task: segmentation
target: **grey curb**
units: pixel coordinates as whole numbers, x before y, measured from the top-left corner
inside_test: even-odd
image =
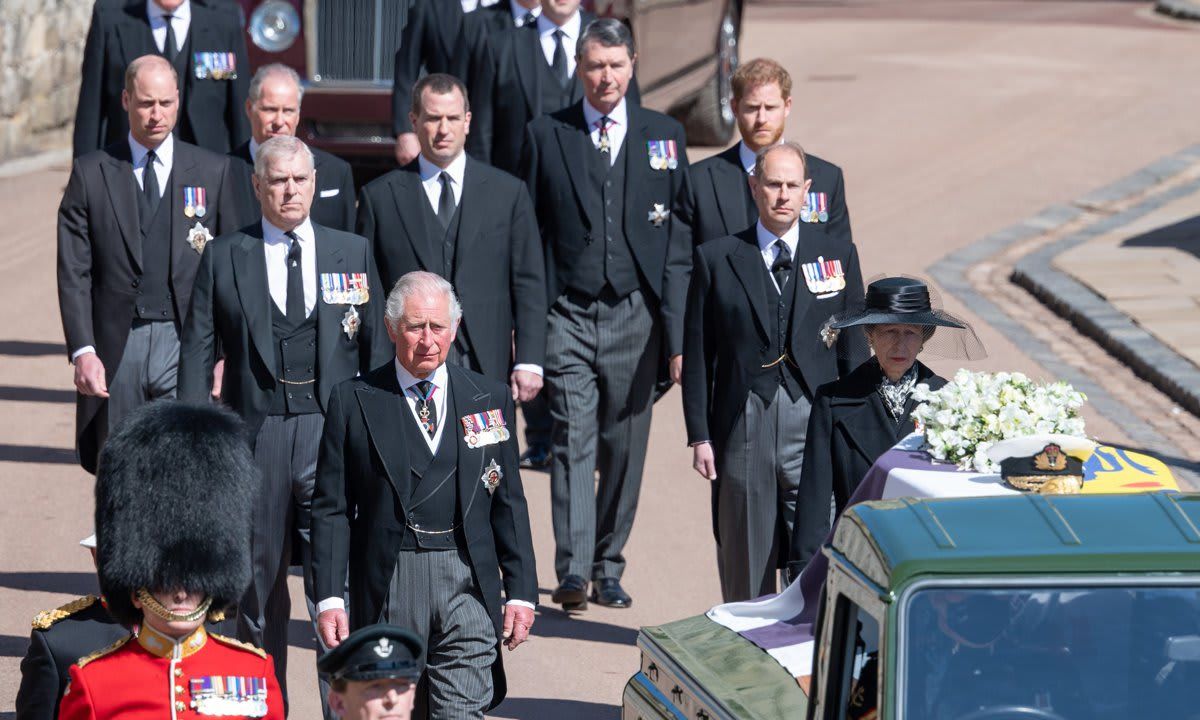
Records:
[[[1157,0],[1155,10],[1160,13],[1180,19],[1189,20],[1200,20],[1200,3],[1194,2],[1190,0]]]

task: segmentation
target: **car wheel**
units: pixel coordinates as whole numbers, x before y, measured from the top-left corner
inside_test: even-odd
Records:
[[[713,75],[698,92],[682,118],[690,146],[723,146],[731,139],[736,125],[731,101],[732,95],[732,76],[738,66],[739,56],[740,16],[735,2],[731,2],[719,27],[715,54],[716,66]]]

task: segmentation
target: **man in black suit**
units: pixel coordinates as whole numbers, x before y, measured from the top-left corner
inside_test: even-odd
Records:
[[[278,682],[286,694],[287,636],[290,601],[286,582],[294,529],[301,540],[300,557],[309,560],[307,542],[318,447],[330,392],[337,383],[370,369],[389,356],[382,325],[382,294],[367,242],[361,237],[316,225],[309,217],[315,186],[313,158],[304,142],[287,135],[267,139],[256,155],[254,186],[262,208],[262,220],[216,239],[202,256],[180,354],[180,397],[197,402],[210,394],[209,381],[218,345],[226,361],[220,399],[245,419],[248,440],[263,477],[252,538],[253,580],[238,608],[238,637],[268,651],[274,657]],[[313,602],[311,572],[305,572],[306,596]]]
[[[417,703],[431,718],[478,718],[504,698],[506,688],[499,643],[513,650],[525,640],[534,620],[537,586],[534,552],[511,427],[514,406],[506,386],[446,361],[462,311],[449,283],[437,275],[417,270],[402,277],[387,298],[386,324],[395,348],[395,360],[333,389],[321,450],[313,509],[314,571],[320,603],[319,636],[331,648],[346,638],[350,629],[383,622],[411,629],[425,641]],[[349,570],[350,612],[347,618],[341,591]]]
[[[393,134],[396,138],[395,154],[398,164],[403,167],[412,162],[421,151],[409,116],[414,88],[422,73],[445,73],[464,79],[468,66],[464,28],[464,14],[460,0],[413,0],[395,58],[392,101],[393,107]]]
[[[528,403],[542,388],[546,321],[545,276],[542,248],[528,192],[522,181],[471,158],[463,150],[472,119],[462,82],[450,75],[432,74],[417,82],[411,116],[422,150],[416,162],[378,178],[362,189],[357,230],[371,242],[384,287],[391,288],[400,277],[416,269],[441,275],[459,288],[465,315],[450,360],[512,387],[514,398]]]
[[[300,115],[303,90],[299,77],[293,69],[283,64],[273,63],[259,68],[251,81],[245,111],[251,125],[251,138],[231,151],[229,155],[239,161],[233,164],[243,183],[239,194],[244,204],[242,215],[247,221],[260,218],[261,212],[257,197],[253,191],[254,153],[269,138],[281,135],[294,136]],[[316,186],[311,212],[311,221],[324,227],[349,232],[354,230],[355,200],[353,176],[349,163],[323,150],[310,148],[314,157]]]
[[[501,0],[493,4],[480,7],[466,13],[464,17],[464,34],[467,40],[467,47],[472,53],[480,42],[485,42],[487,37],[518,27],[523,27],[535,24],[537,18],[541,13],[540,0]]]
[[[838,237],[801,234],[800,214],[811,183],[805,173],[805,154],[798,144],[787,142],[760,150],[750,181],[761,219],[740,233],[704,243],[695,252],[687,307],[683,369],[683,399],[689,443],[693,446],[695,470],[713,483],[714,519],[722,591],[725,602],[746,600],[776,591],[776,571],[786,563],[805,447],[805,434],[816,388],[852,370],[866,354],[860,335],[845,332],[834,343],[825,325],[832,314],[861,305],[863,287],[856,247]],[[819,511],[829,513],[828,497]]]
[[[186,316],[193,281],[205,243],[213,236],[239,227],[234,178],[227,158],[177,140],[171,134],[179,108],[175,70],[159,55],[138,57],[128,67],[122,101],[128,112],[129,134],[104,149],[76,159],[59,211],[57,272],[60,310],[78,392],[76,438],[81,465],[92,474],[109,429],[132,408],[154,399],[175,396],[179,329]]]
[[[655,388],[663,357],[680,355],[683,345],[683,314],[689,270],[687,237],[671,216],[672,203],[685,184],[687,164],[683,129],[676,121],[628,102],[625,97],[636,57],[630,32],[621,22],[604,18],[589,25],[577,42],[577,68],[586,99],[535,121],[528,126],[523,174],[532,192],[546,252],[550,307],[546,367],[554,425],[552,491],[558,585],[553,600],[571,609],[586,606],[588,580],[597,582],[591,600],[611,607],[628,607],[632,601],[618,583],[625,566],[622,551],[631,529],[639,493]]]
[[[75,158],[123,139],[130,129],[121,103],[123,78],[127,65],[135,58],[148,54],[162,55],[173,65],[180,80],[180,112],[176,134],[180,140],[223,154],[249,138],[249,126],[242,110],[250,77],[244,36],[236,13],[225,7],[212,7],[198,0],[130,0],[121,4],[96,3],[83,56],[82,73],[73,142]]]
[[[737,145],[695,164],[690,171],[690,187],[676,211],[679,218],[691,229],[693,244],[699,245],[706,241],[735,234],[754,224],[758,218],[758,210],[746,179],[752,173],[756,154],[764,148],[778,144],[784,136],[786,120],[792,108],[791,79],[787,71],[775,61],[759,58],[739,66],[732,77],[733,107],[742,140]],[[807,207],[809,199],[814,201],[808,211],[801,213],[801,231],[805,236],[823,233],[850,242],[852,238],[848,211],[846,205],[842,170],[838,166],[806,152],[806,167],[811,184],[803,203]]]

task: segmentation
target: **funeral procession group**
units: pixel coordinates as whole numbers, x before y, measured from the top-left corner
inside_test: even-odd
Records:
[[[534,631],[539,586],[520,468],[549,472],[555,549],[552,602],[571,612],[633,604],[621,582],[642,480],[653,406],[672,384],[680,384],[693,468],[710,482],[720,584],[725,603],[776,593],[814,554],[876,459],[911,433],[925,406],[948,383],[917,358],[924,353],[971,361],[984,352],[969,325],[942,310],[932,287],[892,266],[867,285],[852,237],[842,170],[784,137],[793,97],[789,71],[770,58],[743,62],[732,76],[732,106],[740,141],[690,166],[682,124],[639,103],[634,77],[638,53],[628,25],[581,10],[579,0],[505,0],[464,13],[459,0],[414,0],[396,72],[396,168],[357,188],[348,162],[297,138],[306,82],[287,64],[249,65],[242,15],[230,0],[98,0],[86,42],[70,176],[58,211],[57,297],[77,395],[75,440],[81,467],[95,475],[95,535],[87,539],[102,591],[36,617],[16,703],[17,719],[284,717],[288,708],[289,567],[300,566],[307,610],[317,637],[321,704],[327,717],[481,718],[506,697],[503,649],[516,650]],[[1084,442],[1078,393],[1063,392],[1059,421],[1005,424],[1006,435],[1059,433],[991,461],[1023,464],[1010,475],[1070,493]],[[989,449],[943,432],[926,438],[936,458],[969,463]],[[523,453],[515,436],[518,406],[527,427]]]

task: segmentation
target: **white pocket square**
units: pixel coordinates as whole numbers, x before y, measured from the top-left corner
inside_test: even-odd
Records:
[[[340,192],[340,188],[332,188],[334,189],[322,190],[320,192],[320,197],[325,198],[337,196]]]

